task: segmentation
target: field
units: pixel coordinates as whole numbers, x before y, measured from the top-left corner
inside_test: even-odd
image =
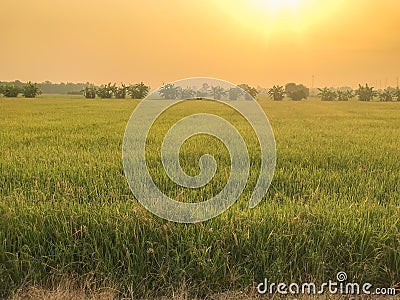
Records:
[[[248,209],[246,200],[251,193],[252,179],[239,202],[217,218],[197,224],[178,224],[165,221],[151,214],[134,199],[124,176],[121,159],[122,141],[126,124],[138,101],[128,100],[85,100],[78,97],[42,96],[37,99],[0,99],[0,297],[11,296],[19,290],[35,286],[51,289],[67,279],[76,287],[91,290],[113,288],[121,296],[136,298],[167,297],[184,292],[191,297],[204,297],[228,291],[251,292],[257,284],[267,278],[274,282],[323,282],[336,279],[337,272],[344,271],[353,282],[369,282],[377,286],[400,288],[400,103],[324,102],[314,99],[299,102],[260,100],[273,128],[277,146],[277,166],[274,179],[264,201],[254,209]],[[155,180],[172,196],[192,201],[218,192],[224,184],[225,169],[219,170],[213,183],[191,196],[170,184],[160,170],[154,150],[149,156]],[[196,174],[198,154],[208,149],[219,156],[217,161],[225,163],[227,152],[204,140],[198,148],[182,147],[182,158],[189,174]],[[207,106],[191,102],[183,111],[197,110]],[[217,110],[224,116],[223,110],[210,104],[209,111]],[[161,134],[153,134],[154,142],[161,142]],[[246,132],[246,126],[236,119],[239,128]],[[159,128],[170,123],[171,119],[167,119]],[[256,158],[258,147],[253,147]],[[172,119],[179,117],[177,110]]]

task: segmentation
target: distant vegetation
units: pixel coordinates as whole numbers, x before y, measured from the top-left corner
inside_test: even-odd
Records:
[[[105,85],[98,87],[91,85],[86,86],[82,91],[84,96],[89,99],[95,99],[96,95],[100,98],[105,99],[110,99],[114,97],[117,99],[125,99],[128,94],[132,99],[142,99],[146,97],[150,90],[150,87],[141,82],[128,86],[121,84],[121,86],[116,86],[116,84],[109,83]]]
[[[13,82],[0,82],[0,95],[7,97],[16,97],[20,94],[27,98],[34,98],[41,94],[61,94],[82,95],[88,99],[93,99],[97,97],[104,99],[116,98],[117,99],[124,99],[128,95],[133,99],[141,99],[147,96],[151,88],[142,82],[127,86],[124,84],[118,85],[109,83],[105,85],[97,86],[90,83],[64,83],[56,84],[47,81],[43,83],[34,83],[30,82],[24,83],[17,80]]]
[[[332,101],[336,100],[341,101],[347,101],[353,97],[357,96],[358,100],[365,102],[374,101],[372,100],[377,99],[380,101],[387,102],[396,101],[400,101],[400,88],[395,88],[389,87],[382,90],[374,90],[374,87],[371,87],[367,84],[364,86],[360,84],[358,89],[354,91],[350,89],[344,90],[334,90],[336,89],[326,87],[317,89],[319,90],[318,96],[324,101]]]
[[[200,99],[207,98],[211,98],[219,100],[250,100],[253,98],[265,99],[266,97],[276,101],[281,101],[286,97],[294,101],[299,101],[304,100],[310,97],[318,97],[323,101],[348,101],[356,97],[360,101],[367,102],[375,100],[385,102],[397,101],[400,102],[400,88],[387,87],[383,90],[377,90],[367,84],[361,85],[355,90],[349,87],[334,88],[332,87],[326,87],[311,89],[302,84],[288,83],[284,86],[276,85],[270,88],[265,89],[260,87],[256,88],[244,83],[235,88],[225,89],[220,86],[210,86],[206,84],[197,89],[190,87],[182,88],[171,83],[165,85],[158,90],[159,99],[186,99],[195,98]],[[12,82],[0,82],[0,95],[7,97],[18,97],[19,94],[27,98],[34,98],[41,94],[61,94],[82,95],[88,99],[93,99],[97,98],[106,99],[124,99],[128,97],[135,99],[143,99],[150,93],[150,87],[142,82],[130,85],[126,85],[122,83],[119,87],[114,83],[110,83],[99,86],[89,83],[52,83],[48,81],[42,83],[22,82],[17,80]]]
[[[203,84],[201,88],[196,89],[189,87],[183,88],[175,85],[171,83],[169,83],[160,88],[157,92],[161,99],[186,99],[195,98],[200,99],[207,98],[211,98],[219,100],[250,100],[255,97],[259,94],[259,90],[246,84],[241,84],[236,87],[225,89],[220,86],[210,86],[206,83]]]
[[[17,97],[21,93],[26,98],[35,98],[36,96],[41,94],[41,90],[40,89],[36,83],[28,82],[25,84],[18,85],[14,83],[4,84],[0,84],[0,94],[1,94],[5,97]]]
[[[80,94],[80,91],[85,88],[85,86],[89,85],[91,83],[53,83],[49,81],[44,81],[46,82],[39,83],[37,84],[39,89],[45,94]],[[22,87],[26,84],[18,80],[14,80],[16,81],[8,82],[1,82],[0,80],[0,86],[7,85],[14,85],[19,88],[22,89]]]

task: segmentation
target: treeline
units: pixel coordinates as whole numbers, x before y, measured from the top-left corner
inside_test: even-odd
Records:
[[[259,92],[257,89],[246,84],[241,84],[236,87],[232,87],[228,89],[224,89],[223,87],[219,86],[211,86],[205,83],[200,87],[188,87],[184,88],[179,86],[175,86],[172,82],[168,84],[166,84],[156,91],[152,97],[153,98],[172,100],[174,99],[209,98],[220,100],[240,100],[238,99],[250,100],[256,97]]]
[[[142,82],[127,86],[122,83],[119,87],[115,83],[113,84],[109,83],[105,85],[102,85],[98,87],[94,85],[90,84],[85,86],[81,92],[85,98],[89,99],[93,99],[97,97],[104,99],[109,99],[113,98],[120,99],[125,99],[129,95],[133,99],[141,99],[145,98],[148,94],[150,90],[150,86],[146,85]]]
[[[310,97],[310,89],[303,84],[289,83],[284,86],[278,85],[266,89],[252,87],[246,84],[241,84],[236,87],[225,89],[220,86],[210,86],[205,82],[201,87],[195,88],[188,87],[184,88],[171,84],[167,84],[163,86],[154,93],[153,98],[158,96],[159,99],[178,99],[201,98],[211,98],[219,100],[250,100],[257,97],[261,99],[265,97],[268,97],[275,101],[280,101],[286,98],[296,101],[300,101]],[[42,93],[49,94],[69,94],[82,95],[88,99],[100,98],[105,99],[112,99],[110,98],[123,99],[129,96],[131,99],[144,99],[148,94],[151,88],[142,82],[130,85],[122,84],[118,86],[114,83],[98,86],[88,83],[52,83],[48,81],[41,83],[34,83],[30,82],[24,83],[17,80],[12,82],[0,82],[0,94],[6,97],[16,97],[20,94],[27,98],[33,98]],[[313,96],[317,96],[323,101],[347,101],[356,97],[361,101],[372,101],[377,100],[386,102],[395,101],[400,101],[400,91],[399,87],[395,88],[389,87],[382,90],[378,90],[365,84],[360,86],[354,90],[350,87],[336,88],[331,88],[325,87],[312,90]]]
[[[396,101],[400,101],[400,91],[399,87],[395,88],[389,87],[382,90],[376,90],[372,87],[368,86],[368,84],[364,85],[359,84],[358,89],[354,90],[350,88],[340,88],[338,89],[325,87],[323,88],[318,88],[317,96],[323,101],[347,101],[355,97],[356,97],[361,101],[372,101],[376,99],[386,102]],[[308,98],[310,94],[308,88],[303,85],[298,85],[294,83],[290,83],[285,86],[286,87],[277,85],[267,90],[267,93],[270,98],[276,101],[282,100],[286,97],[296,101]]]
[[[372,101],[377,98],[380,101],[387,102],[396,101],[400,101],[400,88],[398,87],[396,88],[388,87],[383,90],[375,90],[374,87],[371,87],[367,84],[364,86],[360,84],[357,90],[349,90],[343,91],[325,87],[319,90],[318,96],[324,101],[332,101],[337,100],[342,101],[346,101],[353,97],[357,96],[360,101]]]
[[[185,99],[198,98],[196,99],[210,98],[220,100],[251,100],[266,91],[264,89],[252,87],[247,84],[239,84],[238,86],[229,88],[226,89],[220,86],[211,86],[205,83],[200,87],[187,87],[175,86],[172,82],[163,86],[155,92],[152,96],[153,99]],[[275,86],[266,92],[275,100],[282,100],[286,96],[296,101],[308,98],[310,94],[309,89],[305,86],[301,84],[290,83],[285,86]]]
[[[70,82],[64,83],[53,83],[49,81],[46,81],[41,83],[37,83],[38,88],[42,91],[43,94],[74,94],[78,95],[82,93],[81,92],[85,87],[86,86],[91,84],[89,83],[68,83]],[[21,88],[26,84],[18,80],[14,80],[16,81],[6,82],[1,82],[0,80],[0,85],[12,85]]]
[[[236,87],[225,89],[219,86],[209,86],[205,83],[201,88],[195,89],[189,87],[185,88],[180,87],[173,84],[166,84],[157,91],[159,99],[177,99],[200,98],[206,98],[208,97],[219,100],[250,100],[257,97],[261,99],[265,95],[275,101],[280,101],[286,98],[296,101],[304,100],[310,97],[310,89],[303,84],[289,83],[284,86],[276,85],[267,89],[259,88],[257,89],[246,84],[241,84]],[[326,87],[316,89],[316,96],[325,101],[347,101],[356,97],[361,101],[372,101],[376,99],[387,102],[394,101],[400,101],[400,89],[389,87],[383,90],[375,90],[367,84],[365,86],[359,85],[358,89],[354,90],[349,87],[336,88],[330,88]]]
[[[42,93],[53,94],[63,94],[82,95],[89,99],[93,99],[97,97],[105,99],[115,98],[120,99],[124,99],[128,95],[134,99],[142,99],[147,96],[150,90],[150,86],[145,85],[143,82],[127,86],[128,85],[123,84],[119,86],[110,83],[106,85],[96,86],[89,83],[84,84],[80,83],[76,84],[70,83],[53,84],[49,82],[41,83],[34,83],[30,82],[24,83],[17,80],[13,82],[0,82],[0,95],[7,97],[17,97],[21,94],[27,98],[34,98]]]

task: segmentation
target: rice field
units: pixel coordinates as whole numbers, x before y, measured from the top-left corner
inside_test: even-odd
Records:
[[[369,282],[376,286],[400,288],[400,103],[362,102],[324,102],[314,99],[299,102],[259,100],[274,129],[277,148],[277,164],[274,179],[264,201],[253,210],[247,207],[258,169],[258,149],[248,127],[240,117],[208,101],[194,101],[177,108],[160,120],[149,139],[148,165],[155,182],[170,196],[183,201],[200,201],[219,192],[225,183],[229,160],[228,153],[217,140],[200,136],[182,147],[181,162],[188,174],[195,175],[199,171],[197,161],[201,154],[212,153],[221,167],[212,182],[199,190],[191,191],[182,190],[168,180],[157,155],[163,134],[170,124],[187,112],[214,112],[230,120],[246,138],[252,160],[250,179],[242,196],[229,210],[214,219],[196,224],[177,224],[160,219],[143,208],[134,198],[127,184],[122,167],[121,149],[125,126],[138,101],[132,100],[86,100],[76,96],[43,95],[37,99],[0,99],[0,297],[10,297],[19,290],[35,286],[51,289],[67,279],[73,281],[75,287],[87,290],[113,287],[119,297],[138,298],[171,297],[183,290],[190,297],[206,298],[217,293],[254,291],[254,287],[266,278],[276,282],[323,282],[335,279],[338,271],[344,271],[353,282]]]

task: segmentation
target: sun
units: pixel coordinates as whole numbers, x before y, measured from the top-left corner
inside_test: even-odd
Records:
[[[230,15],[240,30],[247,34],[249,29],[266,37],[271,37],[275,35],[290,34],[295,34],[298,36],[314,31],[316,27],[325,22],[332,22],[340,11],[342,9],[346,7],[346,0],[222,0],[220,1],[215,1],[221,8],[223,12]]]
[[[291,31],[300,32],[304,30],[304,28],[308,26],[308,19],[309,15],[308,12],[311,8],[319,0],[246,0],[246,3],[242,5],[247,7],[248,15],[250,17],[252,25],[258,29],[266,33],[271,32],[280,32]],[[243,8],[242,13],[243,18],[249,20],[249,17],[245,17],[245,11]]]

